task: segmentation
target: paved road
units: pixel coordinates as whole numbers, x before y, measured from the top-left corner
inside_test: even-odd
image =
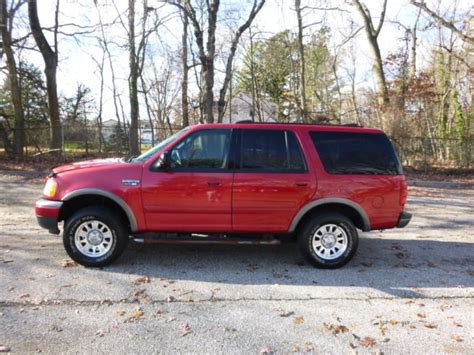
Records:
[[[32,175],[0,171],[0,344],[16,353],[42,351],[47,352],[82,352],[112,351],[120,353],[138,352],[283,353],[293,352],[338,353],[473,353],[474,265],[474,189],[462,184],[414,181],[408,206],[416,217],[406,229],[362,234],[359,251],[354,260],[343,269],[328,271],[315,269],[303,263],[293,245],[269,246],[144,246],[133,243],[114,266],[102,269],[91,269],[70,265],[59,238],[46,233],[36,225],[32,207],[41,190],[41,182]]]

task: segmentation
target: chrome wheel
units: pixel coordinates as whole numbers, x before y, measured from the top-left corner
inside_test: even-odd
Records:
[[[107,254],[113,246],[114,242],[114,236],[108,226],[103,222],[96,220],[90,220],[92,221],[82,222],[76,230],[74,238],[75,245],[80,252],[84,255],[95,258],[101,257]]]
[[[348,238],[345,230],[341,227],[335,224],[326,224],[319,227],[313,235],[312,238],[312,247],[315,253],[321,258],[327,260],[331,260],[335,259],[339,257],[347,250],[348,246]]]

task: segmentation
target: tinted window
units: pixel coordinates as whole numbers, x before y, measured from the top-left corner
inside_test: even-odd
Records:
[[[360,133],[344,132],[319,132],[310,132],[311,137],[325,169],[328,173],[339,174],[401,174],[402,172],[400,164],[395,152],[388,138],[383,134]]]
[[[291,172],[301,172],[306,170],[304,159],[296,137],[293,132],[278,130],[252,130],[242,130],[240,158],[240,168],[245,170],[260,171]]]
[[[198,131],[190,135],[171,149],[171,168],[178,170],[208,170],[225,169],[227,166],[231,135],[231,129],[217,129],[213,130],[206,130]]]

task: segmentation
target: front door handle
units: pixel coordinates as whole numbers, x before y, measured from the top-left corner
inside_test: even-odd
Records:
[[[207,186],[214,187],[222,186],[222,183],[220,182],[208,182],[207,184],[209,185]]]
[[[301,187],[306,187],[310,184],[308,182],[304,181],[298,181],[300,182],[296,182],[296,186]]]

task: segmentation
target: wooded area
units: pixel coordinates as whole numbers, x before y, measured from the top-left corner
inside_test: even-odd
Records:
[[[90,21],[77,20],[68,12],[70,4],[62,1],[0,0],[1,56],[2,81],[0,88],[0,146],[7,156],[17,158],[48,151],[58,156],[76,150],[94,154],[126,152],[131,155],[139,154],[142,147],[144,129],[151,133],[150,145],[156,143],[181,127],[198,123],[222,123],[226,112],[233,111],[229,101],[239,91],[251,97],[250,120],[264,121],[264,102],[276,103],[277,111],[273,120],[282,122],[353,123],[382,129],[389,135],[406,165],[418,167],[432,165],[471,166],[474,154],[474,16],[472,8],[460,1],[434,0],[406,1],[412,16],[388,17],[387,10],[394,0],[366,1],[322,1],[288,0],[270,4],[269,0],[253,0],[248,2],[211,0],[142,0],[81,2],[90,14]],[[58,82],[58,70],[74,53],[61,51],[70,42],[94,46],[89,58],[95,65],[93,86],[87,81],[76,83],[75,93],[67,96]],[[285,16],[294,18],[295,26],[272,33],[261,30],[263,21],[262,10],[267,6],[286,7]],[[381,33],[389,27],[397,34],[396,45],[388,49],[381,39]],[[41,6],[49,6],[47,26],[41,23]],[[363,40],[369,50],[361,56],[358,47]],[[42,64],[31,60],[33,54],[42,59]]]

